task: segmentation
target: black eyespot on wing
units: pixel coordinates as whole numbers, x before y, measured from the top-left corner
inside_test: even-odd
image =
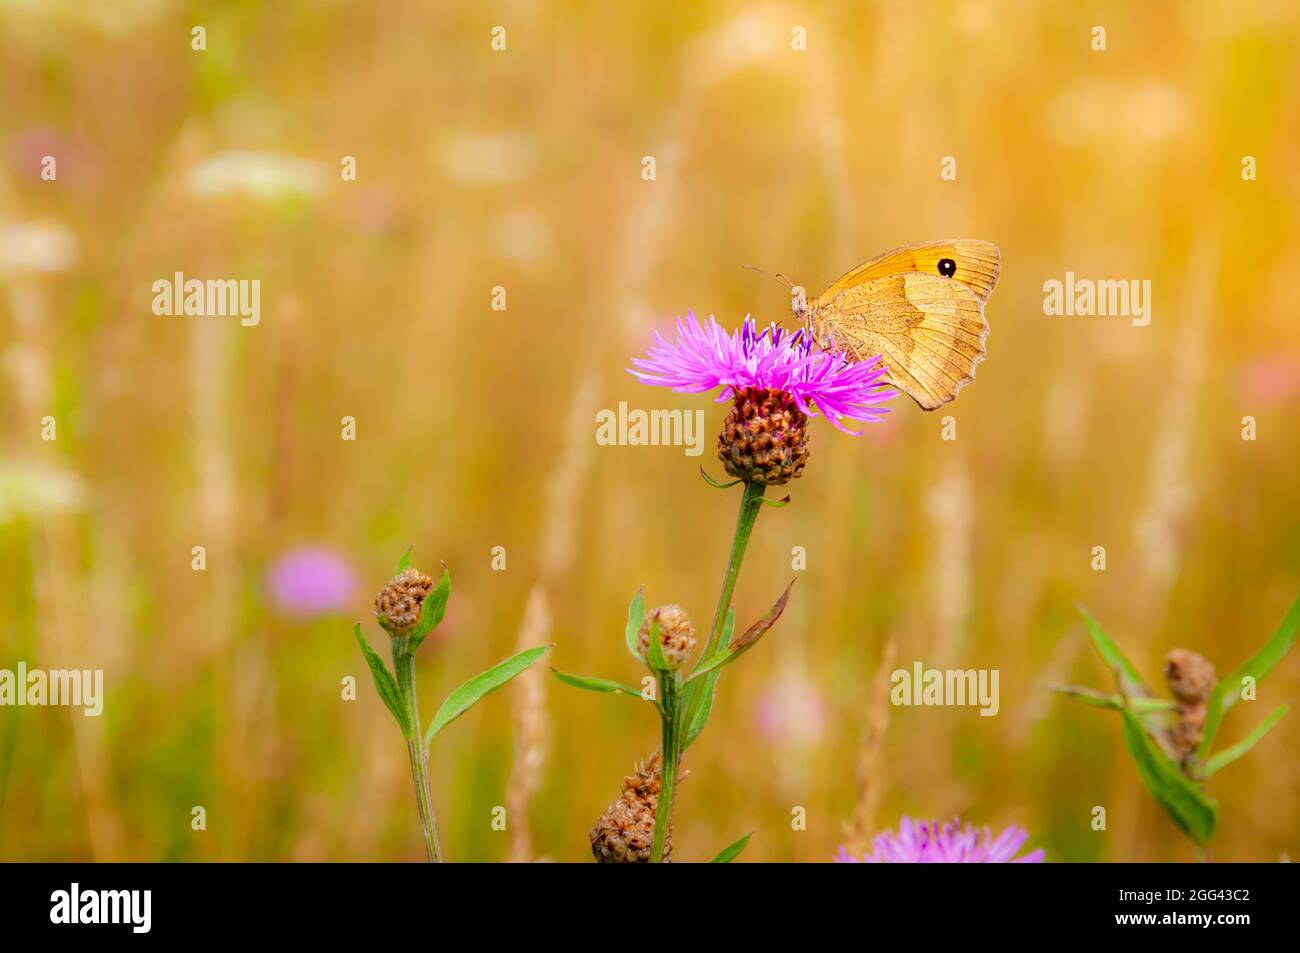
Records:
[[[938,261],[938,271],[941,276],[949,278],[955,276],[956,266],[956,262],[950,258],[944,258]]]

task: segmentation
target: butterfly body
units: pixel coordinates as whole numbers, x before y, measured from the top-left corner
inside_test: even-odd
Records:
[[[974,378],[976,366],[984,359],[988,325],[982,311],[1000,272],[1000,252],[992,243],[974,240],[937,241],[895,249],[848,272],[817,297],[806,301],[796,294],[792,308],[821,344],[843,349],[854,362],[880,358],[890,383],[907,393],[924,409],[932,410],[953,399],[963,386]]]

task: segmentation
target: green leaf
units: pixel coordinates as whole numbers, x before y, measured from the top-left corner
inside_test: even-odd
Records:
[[[702,732],[710,716],[713,702],[716,680],[720,672],[716,671],[706,677],[701,699],[686,728],[683,744],[683,750],[687,749]]]
[[[1161,751],[1147,733],[1136,715],[1127,710],[1122,712],[1125,742],[1143,783],[1179,827],[1199,845],[1203,846],[1213,834],[1217,821],[1217,806],[1214,801],[1206,797],[1197,785],[1186,777],[1175,763]]]
[[[381,699],[397,721],[403,732],[404,737],[411,737],[413,733],[405,712],[395,678],[389,671],[383,660],[364,638],[360,623],[355,624],[355,635],[370,669],[376,689]]]
[[[735,657],[751,648],[778,620],[785,609],[794,581],[793,579],[765,616],[728,644]]]
[[[634,688],[613,680],[571,674],[560,671],[552,667],[551,671],[555,677],[566,684],[585,690],[602,693],[622,693],[645,701],[644,696]]]
[[[1249,734],[1239,742],[1224,749],[1209,758],[1205,763],[1201,773],[1203,777],[1207,778],[1219,770],[1248,753],[1281,719],[1289,711],[1289,705],[1284,703],[1275,709]]]
[[[706,482],[715,488],[722,489],[727,489],[742,482],[741,480],[737,479],[727,483],[723,483],[712,478],[705,470],[702,465],[699,470],[700,474]]]
[[[411,568],[411,553],[414,547],[410,546],[404,552],[397,563],[396,575],[400,575],[407,570]]]
[[[643,586],[637,590],[628,608],[627,622],[625,632],[625,637],[628,649],[632,656],[639,662],[643,662],[638,646],[638,634],[645,615]]]
[[[716,668],[706,674],[703,686],[692,686],[692,689],[698,689],[699,700],[690,711],[683,744],[683,750],[689,747],[703,730],[710,716],[716,684],[721,672]],[[725,646],[729,641],[734,630],[735,618],[734,607],[730,607],[726,615],[719,643]],[[693,693],[687,697],[697,697]]]
[[[1055,686],[1052,690],[1069,698],[1094,707],[1117,710],[1129,709],[1140,714],[1174,711],[1178,707],[1176,702],[1162,699],[1146,698],[1126,698],[1116,693],[1108,694],[1076,686]]]
[[[737,654],[730,649],[725,647],[708,660],[701,662],[691,674],[686,681],[691,682],[698,678],[705,677],[729,663]]]
[[[488,694],[504,685],[527,669],[549,649],[551,645],[544,645],[518,653],[470,679],[450,694],[435,715],[425,736],[425,744],[429,743],[440,731]]]
[[[1117,673],[1117,680],[1121,693],[1125,695],[1132,694],[1135,690],[1144,695],[1149,695],[1150,691],[1137,669],[1124,655],[1117,645],[1101,628],[1097,621],[1083,605],[1076,603],[1076,609],[1086,624],[1092,643],[1108,669],[1113,673]],[[1126,686],[1123,682],[1125,678],[1130,684]]]
[[[752,835],[752,831],[743,836],[720,852],[710,863],[729,863],[739,855],[743,851]]]
[[[1258,683],[1284,658],[1294,644],[1300,625],[1300,598],[1297,598],[1275,632],[1264,646],[1250,659],[1234,672],[1216,684],[1207,708],[1207,716],[1203,739],[1197,753],[1199,758],[1206,759],[1216,734],[1224,716],[1241,698],[1241,686],[1244,678],[1251,677]]]
[[[414,653],[427,635],[431,631],[439,625],[444,618],[451,590],[449,571],[444,562],[442,579],[425,598],[421,606],[421,613],[415,629],[408,637],[409,650]]]
[[[665,656],[660,636],[660,627],[658,621],[653,621],[651,625],[648,639],[646,663],[653,672],[660,673],[669,671],[671,667]]]
[[[1126,700],[1128,708],[1138,714],[1142,715],[1174,712],[1179,708],[1178,703],[1169,700],[1153,698],[1142,698],[1130,698]]]
[[[780,617],[787,603],[794,582],[792,581],[765,616],[722,649],[696,666],[688,681],[692,681],[700,677],[706,677],[729,664],[753,647],[758,641],[775,623]],[[730,614],[729,618],[734,626],[734,614]]]

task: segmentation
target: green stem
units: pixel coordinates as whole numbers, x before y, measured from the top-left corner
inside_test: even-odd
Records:
[[[718,650],[740,569],[755,522],[762,505],[766,485],[747,483],[743,491],[726,572],[716,608],[709,636],[696,664],[711,658]],[[701,679],[687,686],[686,711],[689,725],[703,699],[701,683],[709,679]]]
[[[654,832],[651,851],[650,863],[662,863],[667,835],[670,829],[675,790],[681,755],[681,720],[679,716],[679,698],[680,676],[676,670],[659,673],[659,678],[662,730],[662,769]]]
[[[651,863],[662,862],[665,843],[670,828],[685,725],[692,723],[697,709],[703,703],[702,684],[712,680],[713,675],[688,685],[682,694],[680,673],[676,670],[659,674],[659,696],[662,725],[662,770],[651,856]],[[718,651],[742,562],[766,489],[764,485],[746,483],[743,491],[727,567],[709,635],[703,651],[696,664],[711,658]]]
[[[442,859],[430,789],[428,771],[428,749],[423,740],[416,693],[413,656],[407,647],[404,639],[393,639],[393,656],[397,682],[411,732],[406,739],[418,808],[429,862],[438,864]]]

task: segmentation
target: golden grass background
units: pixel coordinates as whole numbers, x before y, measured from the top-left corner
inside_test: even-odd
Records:
[[[639,385],[622,370],[677,313],[786,319],[788,295],[741,263],[782,271],[815,292],[854,263],[900,244],[961,235],[999,243],[1004,274],[989,304],[989,357],[955,405],[929,416],[900,398],[890,422],[855,440],[817,423],[812,460],[787,509],[762,513],[737,594],[743,625],[798,576],[790,608],[772,636],[724,679],[710,728],[690,754],[676,817],[676,856],[701,860],[753,829],[745,860],[827,860],[855,822],[875,831],[906,813],[1026,825],[1051,860],[1190,860],[1191,848],[1140,786],[1113,716],[1051,698],[1049,682],[1109,683],[1070,607],[1083,600],[1153,679],[1168,648],[1195,647],[1228,671],[1265,639],[1300,590],[1297,497],[1300,73],[1294,3],[1187,3],[357,3],[0,2],[0,402],[0,666],[103,667],[108,698],[101,719],[57,708],[0,710],[0,859],[415,860],[422,854],[405,756],[349,632],[377,589],[409,543],[420,566],[450,565],[455,586],[447,621],[418,659],[424,715],[457,683],[524,644],[553,640],[556,667],[631,681],[638,675],[620,640],[626,604],[637,585],[708,623],[738,501],[706,486],[679,448],[596,447],[595,411],[609,406],[706,408],[709,447],[723,408]],[[537,671],[482,704],[436,740],[434,800],[449,858],[589,860],[586,832],[657,738],[657,721],[634,702],[573,691]],[[1297,848],[1297,715],[1210,784],[1223,813],[1211,853],[1218,860],[1273,860]],[[268,611],[263,578],[272,559],[303,542],[346,550],[364,581],[349,614],[300,625]],[[882,707],[874,678],[887,641],[899,663],[1000,669],[1002,712]],[[261,279],[263,322],[153,316],[150,285],[173,274]],[[1044,316],[1042,282],[1071,270],[1083,277],[1152,279],[1154,320]],[[235,192],[199,195],[195,176],[234,152]],[[1264,702],[1295,698],[1300,678],[1292,657],[1264,684]],[[1271,705],[1236,708],[1221,739],[1239,738]],[[58,181],[39,179],[45,153],[58,155]],[[1109,830],[1090,830],[1092,805],[1108,807]],[[358,181],[339,180],[341,156],[356,156]],[[339,700],[343,676],[359,678],[358,701]],[[938,438],[945,412],[958,419],[957,442]],[[1241,156],[1258,158],[1259,181],[1241,180]],[[491,830],[493,806],[509,806],[509,830]],[[940,180],[942,156],[958,158],[958,181]],[[208,571],[190,570],[193,545],[207,546]],[[1257,417],[1259,440],[1240,440],[1242,416]],[[1107,546],[1107,572],[1088,567],[1094,545]],[[807,547],[808,571],[790,571],[794,545]],[[39,439],[44,415],[57,417],[58,441]],[[190,830],[192,806],[207,807],[207,831]],[[869,801],[860,807],[858,764],[868,764]],[[641,180],[641,156],[657,157],[657,181]],[[340,440],[342,416],[357,418],[358,440]],[[1090,49],[1092,26],[1106,26],[1108,50]],[[808,51],[791,50],[791,27],[806,27]],[[507,52],[489,49],[496,24],[507,27]],[[490,310],[495,285],[508,288],[507,311]],[[507,571],[489,569],[495,545],[507,547]],[[207,50],[190,50],[192,26],[205,26]],[[807,808],[807,831],[790,829],[793,806]]]

